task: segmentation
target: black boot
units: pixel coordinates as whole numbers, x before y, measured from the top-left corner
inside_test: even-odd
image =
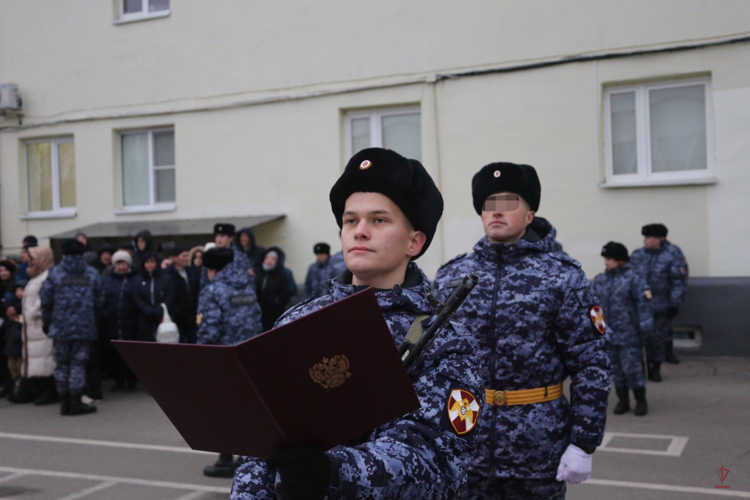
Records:
[[[630,411],[629,396],[629,392],[627,386],[622,387],[616,387],[616,392],[619,400],[614,410],[614,415],[620,415]]]
[[[646,364],[646,375],[648,380],[651,380],[652,375],[653,371],[653,362],[649,361]]]
[[[680,360],[674,355],[673,348],[673,341],[670,341],[666,343],[666,354],[665,361],[671,364],[679,364]]]
[[[98,410],[95,406],[86,404],[81,401],[81,394],[75,394],[77,395],[70,394],[69,415],[80,415],[85,414],[94,413]]]
[[[70,413],[70,398],[68,394],[61,394],[60,396],[59,394],[61,406],[60,407],[60,414],[63,415],[69,415]]]
[[[212,477],[234,478],[235,470],[238,464],[233,461],[233,456],[228,454],[220,454],[217,462],[213,465],[204,467],[204,476]]]
[[[56,403],[60,401],[55,387],[48,387],[44,392],[32,402],[36,405],[44,405]]]
[[[646,389],[642,388],[633,389],[634,396],[636,401],[636,405],[633,413],[637,416],[642,416],[646,415],[648,411],[648,407],[647,402],[645,397],[645,393]]]
[[[649,379],[650,380],[654,382],[660,382],[662,381],[662,377],[660,373],[661,362],[653,362],[652,364],[652,368],[651,373]]]

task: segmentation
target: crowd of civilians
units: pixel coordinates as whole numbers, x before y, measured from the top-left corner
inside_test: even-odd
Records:
[[[86,370],[84,396],[93,400],[102,398],[102,379],[113,378],[112,391],[133,391],[138,380],[113,347],[111,340],[155,341],[158,326],[164,319],[164,306],[178,329],[180,343],[196,343],[199,294],[205,284],[205,272],[202,268],[204,253],[211,248],[235,246],[247,256],[252,267],[244,271],[254,278],[256,292],[262,315],[263,331],[271,329],[275,321],[298,299],[322,294],[324,281],[342,272],[343,261],[338,254],[331,259],[328,244],[315,244],[316,261],[310,267],[303,292],[299,294],[291,270],[285,267],[285,252],[276,245],[267,249],[256,244],[253,230],[246,228],[235,232],[232,225],[230,234],[215,234],[215,241],[191,248],[183,248],[171,242],[162,243],[156,249],[151,233],[146,230],[138,232],[133,239],[116,246],[105,244],[94,250],[85,234],[79,233],[75,237],[84,247],[83,259],[87,265],[95,269],[101,278],[101,300],[96,312],[97,340],[93,342]],[[53,340],[47,336],[48,324],[43,324],[42,286],[56,263],[52,249],[39,245],[36,236],[30,235],[23,239],[20,259],[6,258],[0,260],[0,291],[2,295],[0,311],[0,396],[17,403],[51,404],[59,401],[54,378]]]

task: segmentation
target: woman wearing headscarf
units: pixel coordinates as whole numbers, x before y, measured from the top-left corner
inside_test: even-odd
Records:
[[[286,310],[290,300],[298,291],[291,271],[284,266],[285,260],[285,254],[281,248],[275,246],[268,249],[264,254],[262,266],[256,274],[256,287],[258,299],[260,303],[262,315],[263,332],[271,329],[276,321]]]
[[[53,341],[44,333],[42,325],[42,313],[40,293],[43,283],[47,279],[50,268],[55,264],[52,249],[48,247],[38,246],[29,248],[29,263],[27,271],[31,279],[26,286],[22,300],[23,322],[23,349],[22,376],[33,379],[33,386],[37,388],[40,394],[33,402],[38,405],[55,403],[59,400],[56,390],[53,377],[55,366],[53,355]]]

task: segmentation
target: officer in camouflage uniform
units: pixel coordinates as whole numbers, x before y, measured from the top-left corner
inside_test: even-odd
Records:
[[[76,240],[72,239],[64,241],[62,248],[64,257],[60,264],[52,268],[42,287],[40,294],[42,312],[43,330],[53,341],[53,355],[56,364],[54,375],[56,386],[61,402],[61,415],[77,415],[96,412],[96,407],[84,404],[81,400],[86,381],[86,366],[90,356],[92,344],[97,338],[97,317],[104,304],[104,294],[100,276],[96,269],[87,265],[83,259],[84,245]]]
[[[265,460],[246,458],[236,472],[231,498],[330,498],[447,499],[462,498],[465,493],[467,469],[475,446],[474,432],[483,398],[474,343],[464,328],[452,321],[436,337],[434,343],[411,368],[410,375],[422,407],[372,431],[357,442],[335,447],[325,452],[302,448],[282,452]],[[327,295],[301,303],[286,313],[276,324],[284,324],[351,295],[368,286],[372,286],[396,345],[400,344],[417,315],[429,316],[422,324],[427,328],[435,319],[427,299],[430,283],[414,262],[428,247],[434,235],[443,207],[442,197],[424,167],[415,160],[408,160],[390,150],[371,148],[360,151],[352,158],[330,194],[332,209],[339,226],[343,225],[342,244],[348,269],[338,279],[327,282]],[[464,421],[466,430],[448,416],[447,406],[452,390],[462,389],[471,394],[470,406],[476,411]]]
[[[236,253],[227,248],[213,248],[204,253],[203,266],[207,271],[208,284],[200,292],[196,322],[197,326],[197,344],[220,345],[233,345],[244,341],[261,333],[261,314],[253,283],[249,274],[237,272],[231,265]],[[233,477],[236,465],[231,454],[220,454],[218,461],[212,466],[204,467],[204,474],[210,477]]]
[[[541,188],[535,169],[531,166],[508,163],[493,163],[482,168],[472,179],[473,206],[482,219],[485,235],[474,247],[471,253],[458,256],[441,267],[436,275],[436,294],[445,301],[462,276],[469,272],[478,273],[480,281],[454,318],[464,324],[479,342],[487,404],[479,424],[478,449],[469,474],[469,487],[472,498],[552,499],[565,498],[566,482],[577,483],[588,479],[591,470],[592,454],[603,438],[610,385],[610,366],[606,350],[608,339],[601,307],[579,263],[558,249],[554,229],[547,220],[534,216],[539,205]],[[562,395],[562,383],[570,375],[571,403]]]
[[[684,256],[680,260],[675,251],[666,241],[667,229],[663,224],[650,224],[643,227],[644,247],[634,251],[631,256],[631,264],[647,282],[653,295],[652,305],[654,316],[654,336],[646,341],[646,354],[649,381],[662,382],[661,365],[665,359],[667,342],[671,343],[671,321],[677,315],[684,296],[687,272]]]
[[[325,293],[325,282],[332,277],[330,254],[330,246],[325,243],[317,243],[314,247],[314,252],[316,256],[316,261],[309,266],[306,277],[304,286],[305,298],[313,298],[321,296]]]
[[[612,366],[615,389],[619,400],[614,410],[614,415],[624,414],[630,410],[629,389],[633,391],[636,401],[635,416],[645,416],[648,410],[645,394],[645,380],[642,363],[644,340],[653,336],[653,313],[651,307],[652,294],[647,284],[629,263],[630,259],[626,247],[620,243],[610,242],[603,247],[601,254],[605,259],[605,273],[599,274],[593,281],[594,290],[602,302],[601,304],[606,314],[610,338],[609,355]]]
[[[213,232],[216,248],[223,248],[232,250],[234,254],[234,258],[230,265],[230,269],[238,274],[242,274],[250,276],[252,282],[254,283],[254,273],[252,264],[247,256],[238,246],[233,244],[235,233],[235,225],[228,223],[215,223]],[[201,272],[200,286],[201,290],[208,284],[207,271],[204,266]]]

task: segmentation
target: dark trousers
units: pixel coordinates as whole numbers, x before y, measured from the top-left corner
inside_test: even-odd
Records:
[[[55,383],[57,388],[58,394],[64,398],[67,394],[76,395],[82,394],[86,383],[86,368],[89,359],[91,342],[83,341],[65,341],[55,339],[53,346],[53,354],[56,364],[54,372]]]
[[[474,476],[470,472],[469,477],[469,499],[516,500],[565,500],[566,482],[558,481],[554,478],[546,479],[526,479],[504,478],[487,479]]]

